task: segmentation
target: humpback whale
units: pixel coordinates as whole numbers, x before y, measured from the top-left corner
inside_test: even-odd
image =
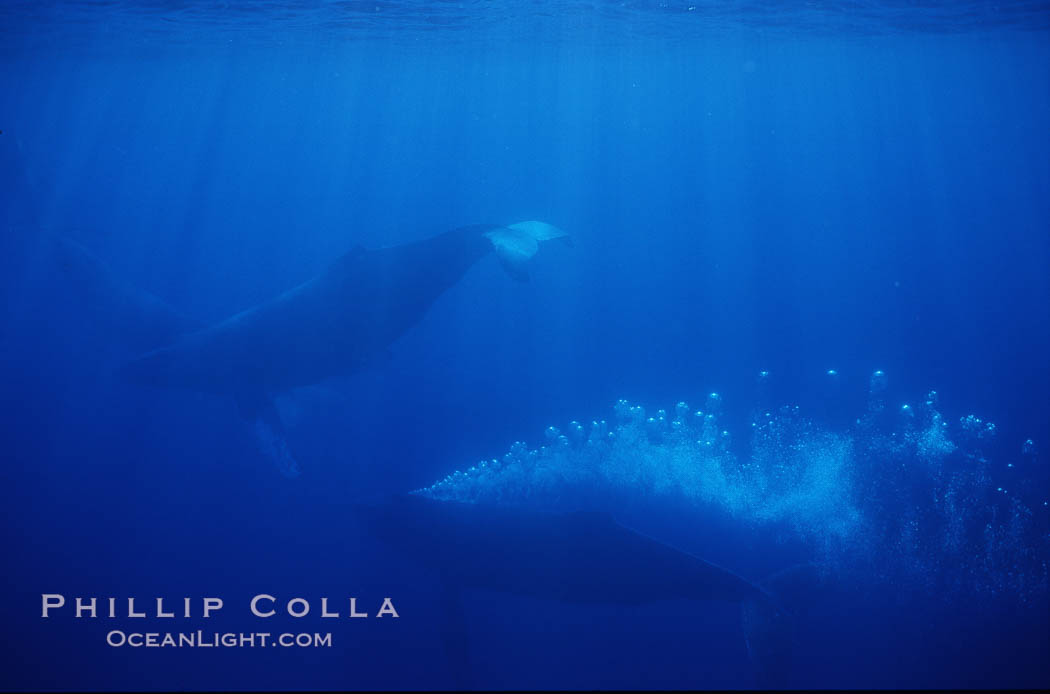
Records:
[[[205,328],[191,322],[155,296],[139,291],[113,278],[106,265],[72,241],[59,241],[59,262],[111,308],[107,313],[124,317],[123,322],[140,324],[139,332],[157,341],[150,350],[126,362],[119,371],[126,380],[141,385],[183,388],[234,397],[244,417],[253,422],[260,448],[288,476],[298,476],[299,467],[286,443],[283,425],[272,398],[278,393],[356,371],[380,355],[423,316],[440,295],[455,284],[472,265],[493,251],[509,275],[518,280],[528,280],[527,262],[536,254],[540,243],[556,239],[572,244],[565,232],[545,222],[529,221],[506,225],[477,225],[458,228],[421,241],[377,249],[354,248],[317,276],[261,304]]]
[[[516,506],[436,500],[413,493],[353,503],[352,512],[366,531],[438,572],[443,584],[447,622],[443,636],[450,661],[463,685],[469,680],[465,631],[459,602],[462,589],[483,589],[575,603],[602,603],[628,606],[673,599],[721,601],[739,604],[748,652],[755,667],[759,687],[783,686],[790,666],[791,621],[768,586],[782,582],[779,574],[762,585],[750,582],[737,574],[619,524],[607,513],[585,511],[565,513],[532,510]]]
[[[567,237],[562,231],[541,222],[524,222],[507,227],[483,226],[462,227],[419,242],[372,250],[356,247],[339,259],[322,274],[262,304],[236,314],[212,326],[186,335],[176,342],[128,361],[122,373],[134,382],[233,395],[248,408],[267,395],[353,371],[377,355],[422,318],[433,302],[486,253],[494,249],[510,274],[520,280],[527,277],[524,263],[536,253],[539,241]]]

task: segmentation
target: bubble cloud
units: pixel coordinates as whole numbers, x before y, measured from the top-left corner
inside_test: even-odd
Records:
[[[877,581],[893,581],[953,599],[963,595],[1010,595],[1021,601],[1046,590],[1050,544],[1045,530],[1046,500],[1022,498],[1013,461],[992,462],[986,454],[996,436],[996,425],[972,414],[959,417],[955,427],[941,414],[937,393],[931,390],[918,406],[898,403],[896,416],[882,416],[888,402],[888,376],[880,370],[870,376],[867,410],[843,431],[820,425],[794,405],[753,410],[746,437],[731,436],[722,395],[710,392],[701,411],[681,400],[668,409],[651,410],[622,398],[613,405],[612,425],[599,418],[585,426],[576,421],[546,430],[543,445],[533,448],[518,440],[502,457],[484,461],[415,492],[438,500],[525,505],[553,510],[613,510],[641,502],[705,514],[716,513],[743,527],[787,527],[789,539],[812,549],[813,556],[839,571]],[[1013,448],[1027,461],[1036,457],[1032,440]]]

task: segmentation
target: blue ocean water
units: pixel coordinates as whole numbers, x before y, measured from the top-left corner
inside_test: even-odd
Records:
[[[831,3],[411,3],[6,2],[0,8],[0,367],[2,455],[4,689],[242,689],[447,688],[459,685],[441,642],[448,615],[438,572],[374,538],[353,519],[349,506],[361,497],[423,489],[441,498],[611,512],[622,523],[755,580],[800,562],[820,566],[819,580],[786,596],[796,621],[793,675],[781,687],[1047,687],[1050,448],[1050,7],[1040,2]],[[113,283],[154,294],[202,325],[212,323],[313,277],[352,248],[403,245],[467,224],[502,225],[536,218],[570,233],[574,246],[544,246],[530,263],[528,283],[513,281],[492,256],[477,262],[409,331],[362,368],[275,399],[302,475],[282,477],[232,397],[127,384],[118,368],[157,340],[115,294],[56,260],[55,239],[68,240],[103,262]],[[472,590],[462,606],[474,685],[487,688],[745,688],[757,686],[735,606],[677,599],[630,607],[572,603]],[[105,642],[109,631],[332,632],[331,648],[113,648]],[[74,597],[225,599],[217,617],[183,619],[73,618]],[[246,606],[259,593],[310,600],[311,616],[254,618]],[[348,596],[372,615],[392,596],[399,618],[346,619]],[[66,595],[65,610],[41,619],[41,594]],[[317,619],[322,597],[341,605],[341,620]]]

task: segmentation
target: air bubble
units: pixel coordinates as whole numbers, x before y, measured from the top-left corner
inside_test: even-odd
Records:
[[[678,402],[675,408],[676,418],[680,421],[685,422],[689,414],[689,406],[684,402]]]
[[[872,375],[870,379],[869,392],[873,395],[884,393],[888,386],[888,378],[884,371],[880,370],[876,370]]]

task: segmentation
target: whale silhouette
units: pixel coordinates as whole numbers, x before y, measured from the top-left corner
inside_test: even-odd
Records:
[[[105,264],[76,243],[62,238],[58,244],[60,263],[111,308],[111,316],[123,316],[122,323],[140,326],[137,332],[162,340],[161,344],[122,365],[119,373],[130,382],[151,386],[179,388],[232,396],[246,418],[254,423],[255,434],[264,454],[276,461],[283,474],[294,477],[301,471],[287,444],[284,428],[272,397],[293,388],[312,385],[332,377],[353,373],[384,353],[394,341],[419,322],[438,297],[457,282],[472,265],[492,251],[509,274],[517,280],[528,280],[527,262],[536,254],[540,243],[558,238],[572,244],[565,232],[543,222],[530,221],[507,225],[477,225],[459,228],[420,241],[377,249],[354,248],[317,276],[268,301],[202,328],[157,298],[114,279]]]
[[[262,304],[236,314],[212,326],[183,336],[177,342],[141,355],[126,364],[122,373],[134,382],[233,395],[247,405],[266,395],[313,383],[360,368],[418,322],[434,302],[483,256],[494,249],[512,277],[526,279],[525,262],[535,254],[539,241],[566,237],[565,233],[541,222],[527,222],[504,227],[478,225],[460,228],[418,242],[372,250],[357,247],[340,258],[322,274]]]
[[[445,619],[442,634],[444,648],[461,687],[470,687],[466,627],[462,615],[461,593],[465,590],[492,590],[571,603],[591,603],[631,606],[670,600],[718,601],[739,604],[743,634],[760,688],[783,687],[792,665],[792,619],[773,592],[799,581],[812,582],[812,567],[797,565],[773,575],[760,585],[618,523],[608,513],[597,511],[554,512],[518,506],[435,500],[412,493],[352,503],[353,515],[367,532],[441,574]]]
[[[629,606],[664,600],[683,599],[739,603],[747,647],[760,687],[783,687],[790,672],[792,639],[790,614],[781,606],[771,590],[808,577],[811,566],[794,566],[768,579],[762,585],[751,582],[730,571],[623,526],[607,513],[586,511],[563,513],[534,510],[519,506],[437,500],[414,493],[355,502],[350,507],[364,530],[440,573],[444,592],[444,646],[460,686],[471,686],[465,624],[462,619],[461,592],[475,588],[575,603],[599,603]]]

